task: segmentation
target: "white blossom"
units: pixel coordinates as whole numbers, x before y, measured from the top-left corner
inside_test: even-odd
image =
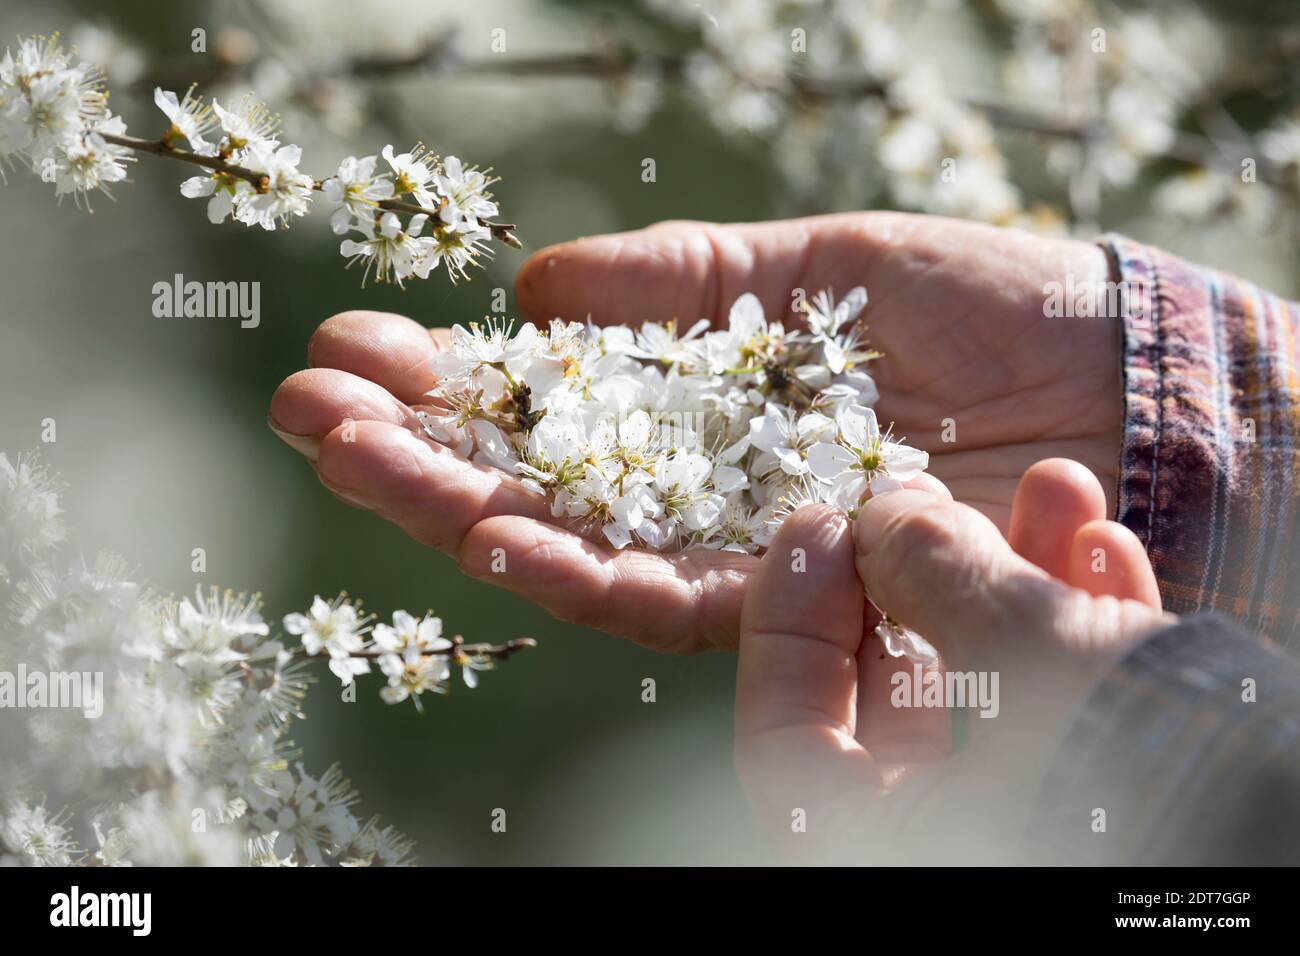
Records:
[[[395,154],[391,144],[383,147],[381,154],[388,163],[392,171],[395,194],[410,193],[418,204],[432,211],[438,207],[438,199],[432,187],[436,174],[434,167],[428,160],[432,158],[419,147],[405,153]]]
[[[154,99],[156,105],[172,124],[164,134],[165,139],[183,138],[191,149],[200,155],[213,156],[217,154],[217,144],[208,140],[209,135],[219,128],[219,120],[211,106],[195,95],[192,87],[181,99],[173,92],[155,88]]]
[[[318,189],[336,206],[329,223],[337,236],[359,231],[361,238],[344,240],[339,251],[351,261],[366,260],[362,283],[373,271],[381,281],[427,278],[442,266],[453,283],[469,276],[469,270],[491,256],[492,241],[520,244],[508,227],[491,221],[500,211],[488,188],[497,180],[453,155],[443,160],[419,146],[397,155],[390,144],[381,151],[392,172],[376,173],[377,156],[346,157],[334,175],[319,181],[303,169],[302,147],[282,141],[280,117],[251,92],[231,107],[200,95],[193,85],[181,95],[156,86],[152,100],[168,122],[159,135],[129,137],[123,120],[107,112],[107,92],[102,71],[66,52],[56,38],[28,37],[0,56],[0,177],[16,157],[53,188],[57,197],[72,195],[76,204],[90,209],[89,195],[126,180],[126,163],[145,153],[203,167],[179,184],[184,198],[205,198],[208,221],[217,225],[231,218],[246,225],[275,231],[306,215]],[[89,31],[91,46],[117,58],[112,71],[117,78],[133,73],[127,52],[105,31]],[[421,232],[432,221],[430,235]]]
[[[426,692],[447,693],[451,667],[460,667],[469,686],[494,663],[494,648],[444,638],[441,618],[396,611],[390,624],[375,625],[373,646],[365,642],[370,620],[343,596],[330,603],[317,596],[308,612],[287,615],[283,626],[303,643],[291,649],[264,618],[259,597],[212,588],[175,601],[126,579],[122,559],[59,565],[66,537],[56,484],[34,458],[0,456],[0,660],[8,671],[22,661],[30,670],[101,673],[104,685],[97,715],[66,707],[37,707],[7,711],[6,735],[0,736],[0,865],[46,866],[311,865],[402,865],[410,862],[412,843],[390,827],[354,816],[357,796],[336,766],[317,777],[298,764],[288,732],[302,705],[311,658],[328,658],[333,671],[349,681],[378,653],[386,675],[398,661],[402,673],[379,697],[392,702]]]
[[[919,475],[928,466],[928,454],[891,440],[888,434],[881,435],[874,411],[864,406],[853,405],[843,409],[837,417],[838,437],[835,443],[819,442],[808,450],[808,464],[814,476],[831,484],[830,501],[851,514],[869,494],[876,495],[901,488],[903,483]]]
[[[304,651],[309,655],[329,654],[331,671],[345,684],[351,683],[355,676],[369,672],[368,661],[351,656],[364,650],[366,645],[364,635],[369,627],[369,619],[361,615],[353,603],[341,597],[332,602],[327,602],[317,594],[307,615],[296,612],[285,616],[283,625],[286,632],[300,637]]]
[[[881,458],[858,493],[920,472],[925,455],[868,429],[865,417],[878,393],[864,366],[876,359],[858,322],[868,297],[859,287],[837,305],[828,291],[812,297],[808,330],[769,319],[754,294],[741,295],[731,307],[726,327],[712,330],[704,318],[680,331],[678,321],[602,328],[554,320],[544,334],[533,325],[494,320],[453,327],[449,345],[435,354],[431,367],[438,383],[427,398],[439,411],[420,414],[427,434],[474,461],[516,476],[523,486],[548,498],[552,515],[612,547],[675,550],[700,547],[757,553],[766,546],[802,485],[820,488],[808,500],[835,501],[847,511],[856,507],[849,488],[873,453]],[[812,456],[821,445],[858,463],[843,480],[836,469],[821,476]],[[429,675],[393,660],[385,670],[393,681],[442,681],[442,674]]]
[[[65,536],[66,530],[62,518],[58,490],[46,470],[34,459],[21,457],[12,462],[5,453],[0,452],[0,567],[0,578],[17,572],[16,563],[31,564],[47,561]]]
[[[243,158],[244,164],[255,172],[264,173],[263,183],[255,190],[244,194],[235,207],[234,217],[247,225],[259,225],[270,232],[286,224],[290,219],[305,215],[312,199],[313,189],[313,178],[297,169],[301,159],[301,148],[295,145],[276,146],[274,142],[265,140],[250,144]]]
[[[377,159],[374,155],[361,158],[350,156],[342,160],[334,177],[325,181],[323,188],[326,199],[339,205],[331,218],[331,227],[336,234],[345,235],[357,218],[372,217],[379,201],[391,198],[395,192],[390,178],[375,175]]]
[[[56,194],[61,196],[68,193],[79,197],[97,189],[110,196],[108,186],[126,179],[126,163],[136,161],[130,150],[107,142],[103,134],[123,135],[127,129],[120,117],[107,116],[90,129],[82,139],[68,143],[60,152],[52,167],[55,173]]]
[[[379,282],[394,281],[400,286],[406,278],[416,274],[418,266],[429,254],[431,239],[420,236],[428,217],[421,215],[413,216],[405,228],[396,213],[386,212],[380,216],[377,230],[373,219],[355,218],[351,227],[362,235],[363,239],[345,239],[340,245],[340,253],[350,259],[350,263],[364,262],[363,281],[373,273]]]
[[[483,173],[472,167],[465,167],[456,156],[447,156],[443,162],[443,170],[434,177],[438,193],[444,200],[440,215],[444,222],[454,227],[467,223],[476,228],[499,213],[498,207],[487,190],[492,181]]]

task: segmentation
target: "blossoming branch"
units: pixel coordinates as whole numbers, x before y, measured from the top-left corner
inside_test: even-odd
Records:
[[[56,482],[34,459],[0,455],[0,704],[6,716],[0,741],[0,865],[166,865],[297,864],[398,865],[409,861],[412,842],[391,827],[355,815],[358,796],[336,764],[317,776],[308,773],[290,736],[294,718],[301,718],[312,660],[322,660],[348,686],[375,661],[387,680],[380,697],[391,704],[447,692],[456,667],[468,687],[477,686],[479,674],[535,642],[525,638],[498,645],[465,643],[460,636],[445,637],[439,617],[395,612],[390,624],[377,623],[349,598],[315,599],[307,613],[287,614],[282,629],[301,643],[277,635],[262,617],[259,597],[213,589],[176,602],[130,580],[120,559],[67,563],[61,553],[67,537]]]
[[[108,94],[100,70],[66,53],[54,38],[19,38],[17,52],[7,50],[0,62],[0,160],[18,157],[45,181],[54,183],[57,196],[72,194],[79,205],[96,189],[110,196],[109,187],[126,179],[127,164],[143,153],[200,166],[205,172],[181,182],[180,191],[186,198],[207,198],[207,218],[216,225],[228,219],[274,231],[307,214],[318,192],[335,208],[329,224],[337,235],[348,235],[339,250],[351,263],[364,263],[364,276],[401,284],[410,277],[426,278],[441,265],[453,283],[491,256],[490,242],[519,246],[513,225],[494,221],[500,211],[489,189],[496,179],[451,155],[442,159],[419,146],[399,154],[388,144],[381,152],[388,169],[377,172],[378,156],[346,157],[333,176],[319,180],[301,171],[302,152],[299,146],[281,143],[278,117],[251,94],[231,109],[195,96],[193,87],[180,98],[173,92],[155,88],[153,99],[170,124],[157,140],[128,136],[124,121],[107,110]]]

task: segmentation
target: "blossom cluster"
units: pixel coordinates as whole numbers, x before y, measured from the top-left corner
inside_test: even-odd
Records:
[[[16,52],[8,49],[0,60],[0,162],[22,157],[45,182],[52,182],[59,197],[71,193],[79,198],[96,189],[108,193],[108,186],[126,179],[126,163],[132,159],[130,150],[109,142],[105,136],[125,133],[125,122],[107,109],[108,97],[103,78],[95,66],[77,61],[62,49],[56,38],[20,38]]]
[[[348,598],[315,599],[307,613],[286,615],[281,635],[262,617],[259,597],[213,590],[175,601],[129,579],[123,561],[107,555],[92,563],[60,560],[67,537],[56,482],[33,458],[0,456],[0,691],[0,865],[400,865],[411,861],[412,842],[391,827],[356,814],[357,795],[337,765],[318,775],[307,772],[289,732],[301,716],[314,658],[328,659],[330,669],[348,685],[375,660],[388,680],[380,695],[390,703],[448,690],[452,666],[460,666],[469,687],[502,650],[443,636],[439,618],[395,612],[391,624],[376,623]]]
[[[1001,0],[964,4],[957,0],[646,0],[620,7],[628,36],[642,36],[646,11],[670,21],[686,53],[665,53],[647,44],[612,44],[608,35],[594,47],[589,74],[608,83],[617,125],[625,134],[641,130],[673,86],[682,86],[723,132],[763,146],[785,173],[792,208],[826,210],[895,204],[901,207],[1015,225],[1049,233],[1093,229],[1103,193],[1125,191],[1125,202],[1159,218],[1213,221],[1229,217],[1250,228],[1293,225],[1300,186],[1300,117],[1288,38],[1256,23],[1225,18],[1205,9],[1128,8],[1089,0]],[[306,19],[302,0],[266,0],[260,11],[281,27],[272,57],[255,30],[230,22],[218,34],[223,66],[203,78],[224,96],[237,97],[252,82],[318,131],[348,142],[392,91],[387,83],[376,87],[349,66],[362,61],[370,74],[400,75],[402,70],[513,76],[513,57],[496,52],[483,57],[475,29],[456,33],[444,11],[391,2],[393,16],[375,16],[358,36],[352,6],[339,0],[315,0]],[[75,33],[79,45],[94,52],[115,84],[150,75],[138,50],[108,29],[82,26]],[[557,72],[575,69],[568,50],[555,54]],[[424,97],[407,97],[402,107],[416,119]],[[509,23],[537,26],[522,9]]]
[[[179,184],[183,197],[207,199],[207,218],[216,225],[228,219],[274,232],[308,213],[318,192],[335,208],[329,224],[337,235],[348,235],[339,248],[350,263],[364,262],[364,275],[400,284],[409,277],[425,278],[442,266],[453,283],[491,256],[490,242],[518,243],[508,226],[493,221],[500,211],[489,190],[496,179],[453,156],[439,157],[419,146],[400,154],[389,144],[380,151],[388,170],[377,171],[379,156],[346,157],[333,176],[320,180],[302,171],[302,148],[282,141],[279,118],[251,93],[230,107],[195,95],[193,86],[182,95],[155,87],[153,100],[169,124],[158,139],[128,137],[124,121],[107,110],[108,95],[102,72],[65,51],[56,38],[23,38],[0,59],[0,162],[19,158],[45,181],[53,182],[57,196],[72,194],[79,204],[126,178],[127,164],[143,153],[188,162],[205,170]]]
[[[613,44],[603,30],[588,73],[608,83],[615,123],[625,134],[643,129],[671,87],[682,86],[721,131],[764,147],[785,173],[791,207],[806,210],[861,208],[886,204],[1055,232],[1092,229],[1103,193],[1125,191],[1125,203],[1158,218],[1203,221],[1230,219],[1250,228],[1293,225],[1300,192],[1300,118],[1291,44],[1284,32],[1202,8],[1127,7],[1088,0],[914,0],[647,0],[612,11],[619,36],[642,37],[647,12],[670,21],[685,54],[666,53],[646,43]],[[315,0],[306,19],[302,0],[266,0],[261,10],[282,28],[272,57],[260,48],[257,31],[230,23],[221,32],[225,68],[209,76],[215,88],[240,93],[248,81],[345,143],[366,121],[372,104],[392,95],[387,84],[373,89],[344,56],[321,57],[320,50],[346,50],[387,77],[405,70],[513,76],[511,55],[482,56],[475,29],[455,34],[446,11],[390,2],[394,15],[372,17],[359,37],[351,4]],[[145,72],[138,51],[109,30],[82,27],[77,42],[96,51],[113,81]],[[574,69],[568,50],[555,55],[557,72]],[[509,23],[535,27],[523,9]],[[402,107],[415,113],[422,98],[410,97]]]
[[[767,141],[802,200],[858,209],[881,185],[901,207],[1050,231],[1063,230],[1067,219],[1096,215],[1088,190],[1128,188],[1145,172],[1160,182],[1149,198],[1155,211],[1170,217],[1204,221],[1228,213],[1256,227],[1287,219],[1277,200],[1300,198],[1300,113],[1277,115],[1277,96],[1253,112],[1266,117],[1257,136],[1217,104],[1252,74],[1280,86],[1294,81],[1287,50],[1267,29],[1253,39],[1241,25],[1213,19],[1202,9],[1125,8],[1086,0],[999,0],[983,4],[850,0],[645,0],[646,8],[694,33],[695,44],[681,71],[697,102],[721,130]],[[1047,203],[1014,181],[1006,140],[994,131],[999,122],[1022,132],[1042,134],[1044,167],[1065,195]],[[620,124],[635,126],[652,114],[663,78],[640,63],[629,72]],[[1008,38],[992,82],[962,83],[957,63],[977,70],[993,24]],[[1270,182],[1243,173],[1242,160],[1271,163],[1281,173]]]
[[[827,290],[801,304],[807,321],[799,327],[768,319],[755,295],[743,294],[730,309],[728,328],[709,331],[707,319],[683,329],[676,322],[643,324],[639,329],[553,321],[547,329],[489,321],[453,328],[449,346],[433,359],[437,383],[420,418],[429,436],[475,460],[517,475],[527,487],[548,497],[554,516],[620,548],[632,545],[657,550],[707,548],[756,553],[766,547],[783,519],[802,504],[825,501],[851,514],[867,496],[896,488],[925,470],[927,455],[881,430],[872,407],[879,394],[867,368],[879,354],[868,346],[860,317],[868,301],[865,289],[855,287],[838,304]]]

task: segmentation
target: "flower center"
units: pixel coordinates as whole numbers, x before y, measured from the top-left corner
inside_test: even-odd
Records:
[[[882,463],[882,457],[879,450],[866,450],[860,454],[858,463],[861,470],[870,473],[879,469]]]

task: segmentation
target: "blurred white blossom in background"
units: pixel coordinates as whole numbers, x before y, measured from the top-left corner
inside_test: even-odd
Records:
[[[1107,217],[1107,196],[1123,196],[1126,221],[1139,212],[1161,221],[1223,222],[1225,214],[1253,230],[1293,230],[1300,179],[1294,72],[1300,33],[1226,21],[1197,4],[1117,7],[1088,0],[914,0],[643,0],[591,18],[535,0],[485,3],[470,9],[377,2],[361,17],[350,4],[261,0],[214,32],[214,65],[203,81],[216,98],[232,99],[254,84],[329,154],[358,133],[378,136],[385,119],[416,136],[458,99],[483,103],[474,87],[510,80],[516,120],[473,135],[491,138],[535,129],[549,114],[524,104],[546,102],[550,116],[600,113],[594,98],[557,97],[553,81],[585,77],[614,104],[606,113],[612,129],[629,136],[685,97],[714,121],[721,133],[769,154],[790,185],[786,205],[795,212],[889,205],[1057,233],[1096,231]],[[87,36],[108,74],[157,79],[133,48],[100,26]],[[375,219],[352,246],[421,246]],[[1266,88],[1268,114],[1253,106],[1249,122],[1233,114],[1232,97]],[[454,276],[461,256],[446,255]],[[480,239],[465,242],[472,260]]]
[[[399,865],[411,861],[411,843],[391,828],[354,814],[358,796],[336,765],[316,777],[305,771],[289,733],[310,681],[308,660],[322,653],[345,686],[370,670],[367,657],[378,657],[390,682],[381,695],[389,703],[447,690],[452,664],[463,668],[466,686],[476,686],[478,673],[531,641],[494,647],[441,638],[442,622],[429,613],[418,625],[405,611],[394,614],[394,629],[380,624],[371,643],[372,619],[343,595],[329,603],[317,595],[308,613],[286,615],[283,630],[302,639],[298,647],[276,636],[262,616],[260,597],[212,589],[176,601],[131,580],[125,562],[108,554],[91,563],[64,556],[66,532],[57,483],[34,458],[0,456],[0,703],[0,865]],[[406,653],[396,665],[389,660],[400,645]]]

